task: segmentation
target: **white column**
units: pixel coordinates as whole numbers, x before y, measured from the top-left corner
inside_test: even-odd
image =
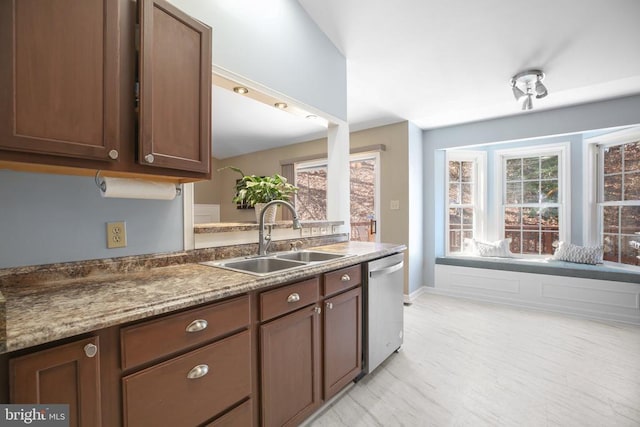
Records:
[[[330,125],[328,129],[328,167],[327,174],[328,178],[327,189],[327,219],[332,221],[337,220],[344,221],[343,232],[350,233],[350,179],[349,156],[350,152],[349,135],[349,126],[345,121],[334,125]]]

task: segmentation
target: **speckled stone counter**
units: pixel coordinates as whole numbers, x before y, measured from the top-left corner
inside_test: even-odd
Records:
[[[227,222],[223,223],[212,223],[198,224],[194,226],[194,233],[196,234],[229,232],[246,231],[257,231],[259,228],[259,224],[252,222],[242,222],[232,223]],[[326,227],[340,226],[344,224],[344,221],[316,221],[302,220],[301,224],[303,228]],[[269,225],[271,225],[273,229],[286,229],[292,227],[292,221],[278,221]]]
[[[0,299],[4,298],[5,315],[0,322],[5,321],[4,338],[0,345],[1,352],[8,352],[140,319],[303,278],[406,250],[404,245],[357,242],[345,242],[313,248],[324,251],[349,255],[326,262],[262,277],[230,271],[197,263],[206,260],[201,252],[197,256],[187,253],[162,256],[133,257],[110,264],[108,260],[87,261],[43,268],[33,267],[0,270]]]

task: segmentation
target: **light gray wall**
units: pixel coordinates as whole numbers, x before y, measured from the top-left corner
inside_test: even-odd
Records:
[[[347,119],[346,86],[346,60],[338,50],[312,20],[296,0],[272,0],[266,1],[244,0],[197,1],[189,0],[169,0],[175,5],[213,28],[213,63],[221,67],[254,81],[343,120]]]
[[[577,189],[582,179],[582,136],[577,134],[600,129],[640,124],[640,95],[586,104],[560,109],[532,112],[515,116],[424,131],[423,136],[424,149],[425,217],[424,239],[425,249],[424,283],[428,286],[433,286],[435,257],[444,254],[444,194],[445,160],[444,149],[471,146],[479,144],[537,139],[536,143],[571,141],[572,184],[576,189],[572,189],[572,241],[578,244],[582,243],[582,222],[578,208],[582,206],[582,191]],[[493,175],[490,171],[489,186]]]
[[[92,177],[82,177],[28,173],[0,170],[0,268],[123,256],[183,250],[183,225],[182,197],[170,201],[117,199],[106,199],[101,197]],[[106,222],[126,221],[126,227],[128,244],[126,248],[106,249]]]

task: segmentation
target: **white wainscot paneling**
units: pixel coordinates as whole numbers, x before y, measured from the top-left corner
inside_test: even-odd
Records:
[[[476,274],[454,273],[450,274],[450,287],[463,290],[468,289],[468,290],[478,292],[488,291],[493,294],[499,294],[503,293],[512,294],[518,294],[520,291],[520,281],[518,277],[496,277],[490,274],[486,275],[481,272],[476,272]]]
[[[527,307],[554,311],[594,318],[627,322],[640,324],[640,284],[561,276],[444,265],[435,265],[435,288],[429,288],[430,292]]]

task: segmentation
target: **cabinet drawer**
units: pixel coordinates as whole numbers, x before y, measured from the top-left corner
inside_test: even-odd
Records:
[[[252,408],[252,401],[248,400],[236,408],[211,423],[207,424],[206,427],[247,427],[253,425]]]
[[[358,265],[353,266],[327,273],[324,276],[324,296],[328,296],[351,288],[361,284],[361,266]]]
[[[245,331],[168,361],[123,378],[124,421],[126,426],[166,426],[199,425],[250,395],[251,391],[251,344],[249,331]],[[209,367],[205,375],[200,368],[200,376],[196,378],[187,378],[196,373],[198,367]]]
[[[319,282],[318,277],[305,281],[281,287],[274,290],[265,292],[260,295],[260,320],[264,321],[295,310],[318,301],[319,297]]]
[[[123,328],[121,332],[121,344],[122,366],[125,370],[156,359],[187,349],[248,326],[250,322],[249,296],[243,296],[238,298],[197,309],[191,310]]]

